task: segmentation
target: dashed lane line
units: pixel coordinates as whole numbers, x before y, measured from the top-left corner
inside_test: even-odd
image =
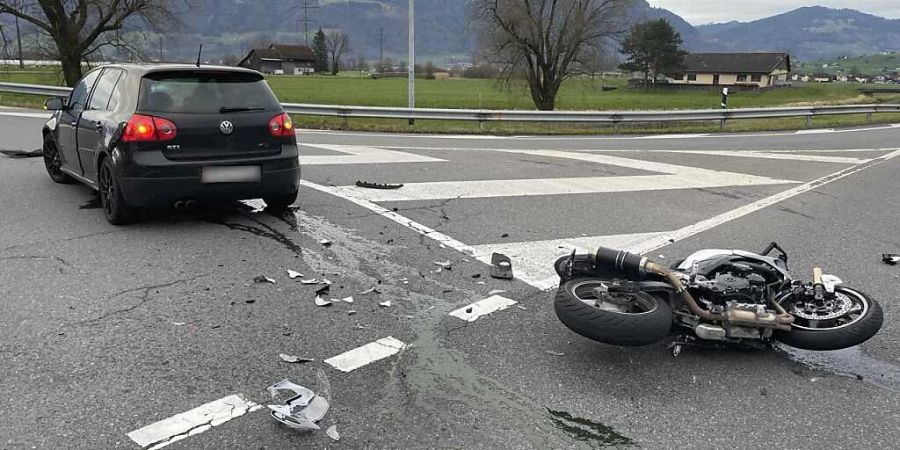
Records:
[[[202,433],[245,414],[261,409],[261,405],[244,399],[239,393],[222,398],[185,412],[170,417],[131,432],[126,435],[140,446],[149,450],[156,450],[192,436]]]
[[[495,295],[463,307],[449,313],[449,315],[458,318],[467,322],[473,322],[480,318],[499,311],[504,310],[518,303],[508,298],[499,295]]]
[[[325,360],[324,362],[343,372],[350,372],[372,363],[394,355],[406,348],[406,344],[399,340],[389,336]]]

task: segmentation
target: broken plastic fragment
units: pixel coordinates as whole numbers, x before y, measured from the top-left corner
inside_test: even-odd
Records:
[[[357,314],[357,311],[355,310],[349,310],[348,313],[348,315],[352,315],[350,316]]]
[[[435,261],[434,264],[445,270],[452,270],[452,262],[448,260],[449,261]]]
[[[321,307],[326,307],[332,305],[332,301],[324,299],[319,295],[317,295],[315,301],[316,306]]]
[[[565,356],[565,353],[558,352],[547,350],[546,349],[545,353],[550,355],[560,357]]]
[[[883,262],[890,265],[897,265],[900,261],[900,254],[883,254]]]
[[[391,307],[392,305],[391,301],[389,300],[379,303],[379,306],[384,307]]]
[[[496,289],[491,291],[487,294],[490,296],[497,295],[502,293],[506,293],[506,290]]]
[[[373,293],[379,294],[381,293],[378,289],[377,287],[373,287],[369,289],[360,293],[363,295],[365,295]]]
[[[339,441],[340,439],[340,435],[337,430],[335,425],[333,425],[327,429],[326,433],[329,437],[335,441]]]
[[[332,244],[333,243],[329,240],[327,239],[321,239],[319,243],[324,246],[326,247],[330,247]]]
[[[265,276],[258,276],[254,278],[254,282],[258,284],[265,283],[275,284],[277,282],[273,279]]]
[[[314,359],[307,358],[303,358],[296,356],[284,354],[283,353],[278,356],[285,362],[294,364],[303,363],[314,362]]]
[[[493,278],[504,279],[508,280],[513,278],[512,263],[508,256],[498,253],[493,253],[491,260],[492,267],[491,268],[491,275]]]
[[[317,388],[316,392],[293,383],[288,380],[284,380],[267,388],[273,399],[279,400],[286,395],[293,394],[280,405],[267,405],[271,412],[272,417],[278,421],[294,429],[302,431],[318,430],[321,428],[317,424],[328,412],[331,401],[331,389],[327,378],[320,369],[317,373]]]
[[[354,298],[351,296],[344,298],[340,301],[342,301],[346,303],[350,303],[350,304],[354,303]]]
[[[294,279],[304,277],[304,275],[298,272],[288,269],[287,272],[290,279]]]

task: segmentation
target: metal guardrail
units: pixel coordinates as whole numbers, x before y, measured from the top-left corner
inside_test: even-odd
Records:
[[[354,118],[369,118],[419,120],[443,120],[484,122],[534,122],[557,123],[596,123],[617,125],[623,123],[654,122],[718,121],[722,124],[730,120],[806,117],[808,126],[814,117],[853,114],[866,114],[870,120],[872,114],[879,113],[900,112],[900,104],[876,104],[800,107],[754,108],[694,110],[638,111],[573,111],[483,110],[408,108],[306,104],[283,103],[283,107],[287,113],[302,115],[337,117],[347,120]],[[0,83],[0,92],[8,92],[49,96],[68,95],[70,88],[13,83]]]

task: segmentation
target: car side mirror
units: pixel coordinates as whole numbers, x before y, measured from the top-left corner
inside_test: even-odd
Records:
[[[47,100],[44,105],[45,109],[51,111],[65,110],[65,100],[59,97],[54,97]]]

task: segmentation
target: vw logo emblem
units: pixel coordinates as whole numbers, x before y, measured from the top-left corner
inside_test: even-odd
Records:
[[[229,135],[233,132],[234,128],[233,124],[229,121],[225,121],[221,122],[220,127],[220,131],[225,135]]]

